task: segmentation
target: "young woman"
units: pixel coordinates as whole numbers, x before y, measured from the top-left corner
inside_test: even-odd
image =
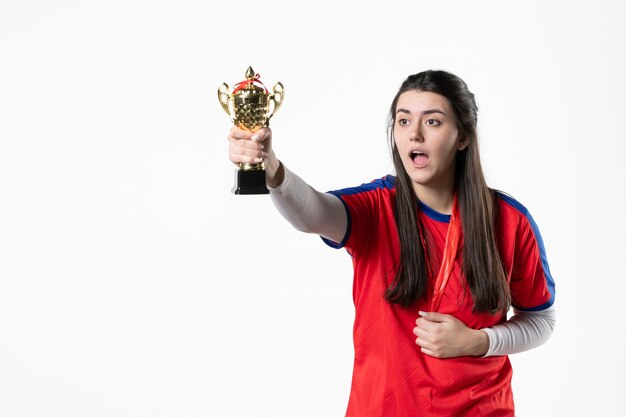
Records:
[[[425,416],[514,416],[514,407],[511,386],[512,371],[507,355],[536,347],[548,339],[554,326],[554,287],[539,230],[527,210],[513,198],[487,187],[481,167],[477,139],[477,107],[473,95],[459,77],[444,71],[425,71],[408,77],[401,86],[390,108],[389,138],[396,174],[355,187],[320,194],[279,162],[272,148],[272,134],[268,127],[253,133],[233,128],[229,134],[230,158],[234,163],[265,161],[267,182],[275,206],[287,220],[299,230],[319,234],[330,247],[345,248],[353,258],[355,319],[354,332],[355,357],[352,386],[346,415],[358,417]],[[515,314],[507,321],[507,312],[512,305]]]

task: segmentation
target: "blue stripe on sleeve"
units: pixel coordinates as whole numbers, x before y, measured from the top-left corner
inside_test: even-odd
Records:
[[[329,193],[339,196],[342,195],[353,195],[378,189],[390,189],[394,188],[395,184],[395,176],[388,175],[384,177],[373,181],[369,183],[365,183],[355,187],[351,187],[333,191],[329,191]]]
[[[521,308],[514,305],[515,308],[521,311],[539,311],[544,310],[554,304],[555,298],[555,283],[550,272],[543,240],[537,225],[526,207],[513,198],[501,192],[497,192],[497,195],[506,202],[515,208],[526,217],[530,224],[539,248],[542,266],[546,280],[547,287],[551,296],[547,302],[539,306],[531,308]]]
[[[367,192],[382,188],[391,189],[395,186],[395,177],[387,174],[387,176],[359,186],[332,191],[328,191],[328,193],[337,196],[343,204],[347,215],[347,226],[346,233],[343,239],[339,244],[323,237],[320,238],[329,246],[336,249],[340,249],[344,247],[350,236],[352,225],[352,218],[350,210],[347,204],[342,197],[344,195],[355,195],[360,193]]]

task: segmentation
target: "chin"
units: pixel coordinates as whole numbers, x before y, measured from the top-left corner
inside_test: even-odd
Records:
[[[414,175],[408,174],[412,184],[413,183],[419,185],[424,186],[428,185],[430,181],[430,178],[428,178],[423,175],[418,175],[412,174]]]

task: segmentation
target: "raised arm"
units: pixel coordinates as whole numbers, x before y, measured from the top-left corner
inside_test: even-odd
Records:
[[[265,163],[266,181],[273,203],[281,214],[286,219],[298,230],[305,232],[318,234],[332,241],[339,242],[344,238],[347,227],[347,216],[344,206],[338,197],[330,194],[318,192],[295,174],[286,169],[276,156],[272,147],[272,131],[268,128],[264,128],[254,133],[233,127],[228,135],[230,160],[234,163],[257,163],[262,161]]]

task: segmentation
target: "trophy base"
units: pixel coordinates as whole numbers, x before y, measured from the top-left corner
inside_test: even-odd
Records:
[[[265,170],[258,169],[258,170],[236,170],[235,186],[232,189],[232,193],[238,195],[248,195],[269,194],[269,191],[266,186],[266,175]]]

